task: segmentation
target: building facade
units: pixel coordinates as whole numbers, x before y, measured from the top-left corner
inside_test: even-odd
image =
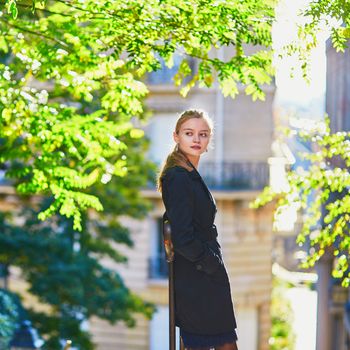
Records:
[[[159,165],[174,146],[172,135],[179,112],[189,108],[202,108],[214,119],[214,135],[211,147],[201,160],[199,170],[215,198],[218,210],[215,221],[230,281],[238,327],[239,347],[245,350],[268,350],[270,331],[270,299],[272,287],[272,260],[273,238],[272,230],[273,210],[272,204],[256,210],[250,208],[249,204],[269,181],[271,158],[271,147],[274,135],[273,112],[274,86],[265,87],[266,101],[253,102],[250,97],[244,95],[243,86],[237,99],[224,98],[217,86],[209,89],[193,88],[185,100],[181,97],[178,90],[171,81],[172,74],[177,69],[176,64],[172,72],[164,69],[149,76],[150,93],[147,103],[147,108],[153,111],[153,116],[144,128],[147,135],[152,141],[148,156]],[[143,196],[153,202],[153,209],[145,220],[141,221],[125,217],[121,222],[129,228],[134,242],[133,249],[121,245],[118,249],[128,257],[128,265],[117,265],[109,260],[103,261],[107,266],[118,270],[128,287],[145,299],[156,304],[157,311],[151,321],[136,314],[137,324],[135,328],[128,328],[122,323],[111,325],[106,322],[96,318],[89,320],[88,325],[98,350],[168,350],[168,297],[167,270],[162,243],[161,220],[164,210],[160,195],[153,186],[142,190]],[[0,205],[3,211],[16,204],[15,191],[9,186],[2,186]],[[27,287],[21,278],[20,271],[14,272],[8,282],[8,289],[22,293]],[[25,299],[30,303],[40,304],[27,294]],[[0,182],[4,174],[0,173]]]
[[[170,72],[164,69],[149,76],[150,92],[147,105],[154,115],[144,129],[151,140],[149,157],[159,165],[174,146],[172,135],[179,112],[189,108],[200,108],[206,110],[214,120],[214,134],[212,146],[201,160],[199,170],[215,198],[218,209],[216,221],[225,262],[229,275],[238,326],[239,348],[247,350],[267,350],[270,330],[270,298],[272,286],[272,229],[273,207],[269,206],[256,210],[250,209],[249,204],[269,180],[269,168],[268,161],[271,157],[271,146],[274,133],[272,112],[275,86],[265,87],[266,102],[252,102],[251,98],[244,95],[243,89],[236,99],[224,98],[217,87],[206,89],[194,88],[185,99],[181,97],[177,88],[172,85]],[[168,348],[168,297],[166,267],[162,245],[161,220],[164,210],[160,195],[155,188],[143,189],[143,195],[153,202],[153,209],[145,220],[137,221],[126,218],[124,223],[130,228],[135,244],[132,250],[122,247],[122,251],[130,258],[127,266],[115,266],[131,289],[157,305],[157,310],[151,322],[139,316],[136,328],[127,329],[122,323],[112,326],[94,318],[89,322],[98,350],[164,350]]]
[[[350,348],[350,290],[342,288],[338,280],[331,277],[331,273],[333,264],[333,256],[330,251],[320,261],[317,266],[318,278],[318,308],[317,341],[317,350],[327,350],[331,349],[346,350]],[[326,46],[327,67],[326,76],[326,111],[330,119],[330,126],[332,132],[350,131],[350,50],[346,49],[344,53],[337,53],[329,39]],[[339,163],[339,160],[335,160],[332,165],[344,167],[344,164]]]

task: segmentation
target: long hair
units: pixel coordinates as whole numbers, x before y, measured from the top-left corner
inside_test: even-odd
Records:
[[[157,179],[157,190],[162,193],[162,183],[161,181],[166,172],[166,170],[172,167],[179,166],[183,167],[189,171],[194,171],[188,160],[185,154],[179,149],[176,144],[173,151],[168,155],[159,172]],[[212,133],[213,127],[213,123],[211,119],[205,111],[197,109],[191,109],[183,112],[178,119],[176,124],[175,129],[176,134],[178,134],[180,130],[182,124],[188,120],[194,118],[201,118],[205,120],[209,127],[210,133]]]

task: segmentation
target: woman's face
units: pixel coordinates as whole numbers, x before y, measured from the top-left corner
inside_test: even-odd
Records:
[[[210,140],[210,130],[208,125],[206,121],[202,118],[191,118],[182,124],[178,133],[174,132],[173,134],[174,140],[178,145],[179,149],[183,152],[190,158],[198,158],[202,153],[206,151],[208,145]]]

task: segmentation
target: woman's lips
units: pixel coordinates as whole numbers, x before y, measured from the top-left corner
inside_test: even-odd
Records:
[[[200,150],[202,148],[199,146],[191,146],[192,149]]]

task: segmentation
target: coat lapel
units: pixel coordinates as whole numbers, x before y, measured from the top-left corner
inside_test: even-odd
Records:
[[[202,184],[209,197],[209,198],[214,205],[216,210],[216,204],[215,200],[211,194],[207,186],[201,176],[197,170],[193,165],[194,164],[190,163],[193,168],[193,172],[192,170],[190,173],[193,179],[194,178],[198,178]]]

